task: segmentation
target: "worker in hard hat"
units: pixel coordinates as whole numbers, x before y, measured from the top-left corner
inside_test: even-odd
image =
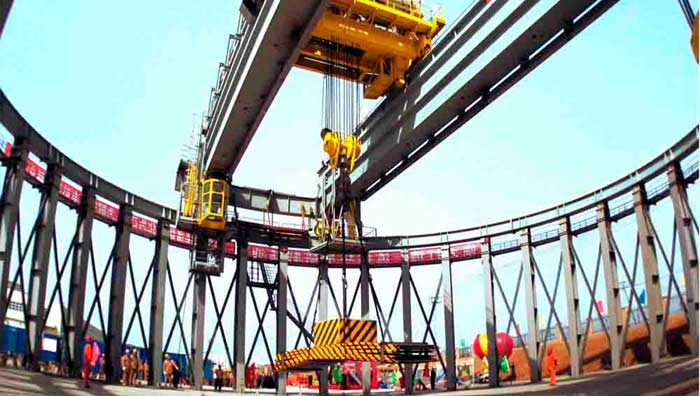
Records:
[[[556,356],[552,347],[551,346],[547,348],[547,354],[544,360],[545,369],[548,371],[549,377],[549,382],[550,386],[556,386],[556,371],[557,361]]]
[[[93,353],[92,344],[93,340],[91,336],[87,335],[85,339],[85,344],[83,350],[83,357],[81,371],[83,382],[84,388],[89,388],[90,366],[93,359]]]
[[[173,377],[173,365],[167,352],[164,356],[162,367],[164,376],[165,384],[166,388],[167,386],[171,386],[174,384],[172,383]]]
[[[122,384],[126,386],[130,385],[130,353],[129,349],[126,349],[120,360],[122,373]]]

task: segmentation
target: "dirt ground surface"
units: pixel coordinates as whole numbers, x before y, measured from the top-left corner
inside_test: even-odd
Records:
[[[640,365],[613,372],[605,372],[588,375],[577,379],[563,378],[556,387],[550,387],[547,383],[506,385],[496,389],[482,388],[456,391],[449,394],[474,396],[489,395],[516,395],[539,396],[570,395],[575,396],[604,395],[667,396],[698,395],[698,358],[682,357],[663,360],[655,365]],[[236,395],[226,391],[219,393],[206,389],[202,391],[182,390],[167,390],[94,384],[90,389],[83,389],[78,380],[58,378],[42,374],[12,369],[0,369],[0,395],[81,396],[95,395],[100,396],[109,396],[180,395],[185,396]],[[290,389],[288,394],[299,395],[298,389]],[[437,394],[423,392],[419,395]]]

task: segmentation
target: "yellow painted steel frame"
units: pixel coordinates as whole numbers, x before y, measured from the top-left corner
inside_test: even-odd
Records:
[[[184,197],[184,202],[182,206],[182,215],[190,218],[194,218],[197,210],[197,204],[199,197],[199,174],[197,165],[195,161],[189,161],[188,164],[185,182],[182,189],[182,193]]]
[[[226,196],[227,184],[225,180],[211,178],[203,180],[202,184],[200,200],[200,212],[197,222],[200,227],[217,230],[224,230],[226,221]]]
[[[420,11],[409,4],[390,0],[332,0],[330,5],[315,27],[312,36],[317,41],[335,43],[361,50],[361,57],[356,65],[340,65],[356,69],[355,72],[340,70],[336,73],[339,77],[359,81],[365,85],[364,97],[373,99],[384,95],[394,85],[400,87],[405,84],[405,75],[412,63],[426,55],[432,46],[432,39],[445,24],[444,18],[435,17],[428,21],[422,18]],[[322,73],[326,73],[328,60],[333,58],[328,49],[318,45],[313,40],[302,52],[297,66]]]

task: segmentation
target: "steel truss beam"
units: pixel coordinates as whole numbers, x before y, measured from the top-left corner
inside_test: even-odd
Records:
[[[56,279],[44,316],[42,323],[44,324],[42,330],[44,330],[56,296],[58,295],[59,299],[59,306],[61,318],[61,325],[63,329],[60,335],[62,344],[57,352],[59,363],[65,356],[67,367],[71,366],[74,359],[68,346],[69,342],[67,328],[68,330],[68,316],[63,293],[61,282],[71,254],[77,235],[75,234],[65,255],[62,264],[59,265],[59,257],[57,240],[55,227],[52,236],[52,241],[54,252],[54,259]]]
[[[181,314],[186,298],[194,277],[193,273],[189,273],[187,282],[184,290],[179,299],[175,291],[173,279],[169,261],[168,260],[166,267],[166,273],[171,294],[171,298],[176,305],[175,316],[169,330],[163,349],[163,351],[167,351],[171,341],[176,326],[178,327],[182,343],[185,351],[190,351],[188,345]],[[187,352],[187,360],[191,363],[191,356]]]
[[[605,322],[601,312],[596,307],[596,294],[602,259],[602,249],[600,243],[599,245],[595,270],[593,278],[593,285],[591,285],[575,249],[572,244],[572,248],[576,263],[580,271],[590,298],[590,301],[586,318],[586,327],[583,333],[583,339],[580,346],[579,355],[583,358],[586,348],[589,333],[592,323],[592,317],[594,310],[597,315],[599,322],[600,322],[606,336],[610,350],[612,351],[612,341],[608,327]]]
[[[300,323],[300,327],[305,329],[312,305],[314,308],[314,312],[311,318],[312,324],[317,316],[319,305],[319,288],[320,280],[318,273],[313,288],[303,317]],[[313,340],[313,338],[310,332],[305,332],[300,329],[294,345],[294,349],[298,349],[303,335],[307,347],[310,347]],[[294,294],[292,290],[292,286],[290,281],[289,288],[290,294],[293,298],[295,300]],[[296,307],[296,309],[299,317],[301,317],[300,313]]]
[[[550,295],[547,285],[534,257],[532,257],[536,274],[540,281],[541,286],[549,305],[549,313],[543,343],[538,355],[538,367],[541,367],[545,353],[552,325],[551,321],[554,318],[564,342],[564,345],[568,348],[568,338],[563,328],[563,325],[555,308],[558,289],[560,282],[561,274],[563,266],[563,261],[561,255],[560,257],[553,291]]]
[[[379,338],[381,343],[385,341],[385,335],[387,335],[389,340],[393,342],[393,338],[389,330],[389,326],[391,318],[387,318],[385,315],[378,297],[372,278],[370,278],[370,288],[372,299],[375,309],[375,313],[378,319],[380,334]],[[392,303],[392,311],[398,295],[398,288]]]
[[[210,353],[218,331],[222,339],[226,354],[227,359],[230,367],[234,367],[233,359],[231,354],[230,349],[222,323],[222,319],[238,276],[237,275],[239,268],[237,267],[230,282],[222,304],[220,309],[210,276],[208,280],[210,293],[216,316],[216,322],[212,336],[210,337],[204,358],[205,362],[209,357]]]
[[[511,325],[515,328],[516,335],[518,338],[526,356],[528,356],[528,351],[526,343],[519,326],[516,322],[514,313],[518,298],[520,286],[523,276],[523,265],[521,264],[516,284],[515,290],[513,294],[512,302],[509,302],[496,271],[492,263],[492,259],[489,259],[491,270],[491,276],[497,288],[509,315],[508,326],[507,324],[506,333],[509,334]],[[495,330],[491,336],[488,335],[489,324],[488,319],[496,323],[496,318],[490,319],[492,316],[487,316],[487,337],[490,337],[497,342]],[[492,300],[491,308],[487,307],[487,315],[493,315],[495,311],[494,306],[495,302],[495,298],[486,296]],[[492,355],[494,356],[489,355],[488,359],[498,366],[497,354]],[[486,293],[492,293],[489,288],[490,283],[485,277],[486,283]],[[482,262],[485,257],[482,253]],[[485,272],[485,276],[489,275]],[[498,384],[493,384],[494,387]]]
[[[264,322],[268,312],[269,312],[273,305],[272,299],[270,294],[266,294],[267,296],[266,302],[261,314],[254,291],[252,286],[248,285],[254,310],[257,320],[257,327],[255,335],[245,363],[247,367],[251,364],[254,350],[260,335],[262,335],[263,342],[266,350],[269,364],[274,366],[274,361],[266,333],[264,327]]]
[[[0,295],[0,323],[5,323],[5,316],[13,290],[7,288],[11,269],[11,263],[15,232],[18,226],[19,208],[20,199],[26,171],[26,164],[29,151],[27,141],[21,138],[16,138],[9,158],[5,161],[6,170],[0,205],[0,250]],[[0,345],[2,344],[3,332],[0,330]]]
[[[677,281],[674,270],[676,252],[677,230],[674,218],[670,257],[670,261],[667,255],[662,243],[652,222],[651,225],[653,234],[662,256],[665,265],[669,273],[669,278],[666,290],[666,303],[664,307],[664,322],[662,326],[664,330],[662,342],[662,345],[665,345],[667,333],[666,332],[671,303],[671,294],[674,289],[675,291],[685,315],[690,324],[688,307]]]
[[[134,307],[129,317],[129,320],[126,331],[123,336],[122,349],[125,349],[134,321],[138,319],[138,322],[143,348],[148,349],[149,344],[145,329],[143,315],[140,308],[141,302],[152,273],[153,271],[154,261],[152,260],[146,272],[146,276],[141,285],[140,289],[137,291],[136,281],[134,276],[133,263],[129,254],[127,267],[130,285],[135,301]]]
[[[95,294],[86,318],[83,323],[83,327],[81,333],[81,339],[87,335],[90,324],[95,308],[97,308],[98,315],[99,317],[101,334],[105,343],[107,343],[107,329],[104,317],[104,312],[100,295],[103,286],[107,276],[107,274],[113,263],[115,247],[117,246],[113,245],[113,246],[101,275],[98,280],[97,273],[97,266],[95,261],[95,257],[93,245],[91,240],[90,247],[90,266],[92,275],[93,283],[95,286]]]
[[[440,347],[432,330],[431,324],[434,316],[442,287],[443,281],[443,277],[441,273],[434,295],[432,299],[430,313],[427,315],[425,309],[412,276],[409,278],[411,287],[418,303],[419,309],[426,325],[426,329],[423,335],[421,342],[426,343],[429,334],[433,345],[437,350],[439,362],[444,372],[447,372],[447,370],[443,355],[440,351]],[[418,365],[414,366],[412,375],[415,377],[418,367]]]
[[[26,289],[24,278],[24,264],[29,248],[31,245],[36,233],[37,225],[41,219],[41,210],[37,217],[25,245],[22,244],[22,236],[20,224],[20,214],[18,209],[17,216],[16,228],[18,257],[18,264],[9,289],[14,292],[18,286],[21,297],[21,302],[24,322],[28,322],[28,304],[25,293]],[[25,333],[25,345],[29,345],[28,333]],[[9,305],[6,305],[2,315],[6,316]],[[43,202],[45,197],[41,197]]]

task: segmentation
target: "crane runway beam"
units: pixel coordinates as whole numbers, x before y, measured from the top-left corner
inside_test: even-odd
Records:
[[[218,101],[209,124],[204,150],[204,173],[221,172],[230,176],[234,172],[273,99],[310,36],[311,31],[327,6],[328,0],[307,0],[303,1],[269,0],[264,2],[253,23],[241,38],[239,55],[234,58],[224,84],[222,95]]]
[[[430,67],[431,73],[424,73],[409,80],[406,89],[385,102],[375,111],[381,113],[376,116],[370,114],[367,122],[363,123],[358,132],[364,149],[351,175],[350,195],[367,199],[464,124],[496,98],[506,91],[614,5],[618,0],[586,0],[582,1],[559,1],[528,26],[524,31],[432,111],[421,120],[417,120],[417,115],[430,105],[432,99],[461,75],[464,70],[485,52],[491,49],[500,36],[529,13],[536,2],[524,2],[518,7],[491,32],[434,86],[427,86],[433,73],[430,62],[440,62],[429,56],[414,67],[423,70]],[[458,38],[444,47],[437,43],[446,56],[453,53],[466,42]],[[473,25],[478,29],[487,21],[478,19]],[[488,7],[500,7],[503,2],[493,2]],[[467,12],[462,18],[474,18],[473,12]],[[482,15],[488,15],[489,9],[485,9]],[[457,25],[467,25],[458,20]],[[455,33],[447,38],[458,37]]]

